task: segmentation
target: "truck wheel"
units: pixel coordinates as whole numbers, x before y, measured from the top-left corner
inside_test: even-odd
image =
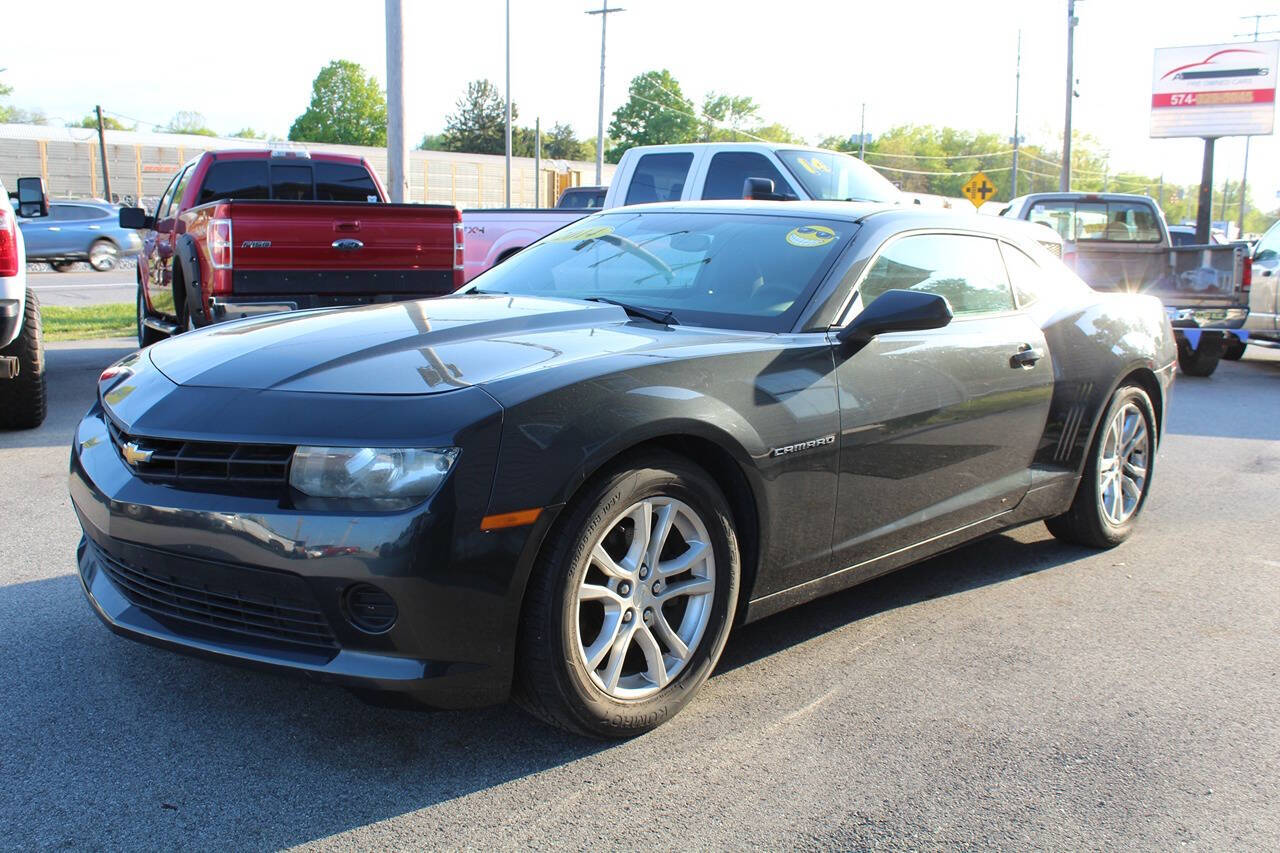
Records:
[[[1089,458],[1072,504],[1066,513],[1046,520],[1045,525],[1055,537],[1066,542],[1097,548],[1109,548],[1119,544],[1129,537],[1149,494],[1157,446],[1154,413],[1149,397],[1138,385],[1126,385],[1118,389],[1106,411],[1091,445]]]
[[[1215,371],[1219,361],[1223,357],[1224,341],[1222,335],[1205,333],[1201,337],[1198,345],[1193,349],[1185,337],[1179,336],[1177,340],[1179,369],[1186,375],[1196,377],[1208,377]]]
[[[7,347],[0,351],[0,356],[18,357],[19,373],[14,379],[0,381],[0,429],[29,429],[37,427],[45,420],[47,409],[45,366],[40,309],[38,299],[31,290],[27,288],[23,328],[18,337]]]
[[[91,246],[89,256],[89,263],[94,270],[101,272],[109,271],[115,268],[119,253],[114,243],[106,239],[100,239]]]
[[[597,475],[566,508],[543,545],[525,598],[516,653],[517,673],[514,697],[528,712],[573,733],[602,738],[632,737],[657,727],[686,705],[716,665],[729,633],[738,595],[740,560],[730,509],[719,487],[703,470],[681,456],[657,452],[634,456]]]
[[[139,348],[144,348],[158,342],[166,337],[163,332],[145,325],[144,321],[148,315],[142,284],[139,280],[137,287],[137,335]]]
[[[1225,344],[1222,356],[1223,359],[1231,361],[1237,361],[1242,358],[1246,350],[1247,344],[1237,339],[1233,339]]]

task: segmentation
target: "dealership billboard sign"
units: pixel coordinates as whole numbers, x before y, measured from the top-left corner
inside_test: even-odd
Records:
[[[1278,69],[1280,62],[1280,40],[1159,49],[1155,50],[1150,127],[1150,137],[1215,137],[1249,135],[1267,135],[1273,132]]]

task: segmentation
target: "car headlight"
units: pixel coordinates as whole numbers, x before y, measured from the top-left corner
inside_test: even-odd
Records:
[[[426,499],[438,489],[458,456],[457,448],[440,449],[300,446],[295,449],[289,477],[290,484],[300,492],[314,497],[360,499]]]

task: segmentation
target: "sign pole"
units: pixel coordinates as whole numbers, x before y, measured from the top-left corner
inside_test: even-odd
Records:
[[[1209,244],[1211,228],[1213,186],[1213,162],[1215,138],[1211,137],[1204,137],[1204,156],[1202,168],[1202,176],[1199,188],[1195,240],[1197,244]]]

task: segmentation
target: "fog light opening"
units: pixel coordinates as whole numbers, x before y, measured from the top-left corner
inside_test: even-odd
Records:
[[[392,628],[398,616],[398,608],[390,595],[370,584],[361,583],[350,586],[345,592],[343,601],[345,614],[352,625],[364,632],[376,634],[384,633]]]

